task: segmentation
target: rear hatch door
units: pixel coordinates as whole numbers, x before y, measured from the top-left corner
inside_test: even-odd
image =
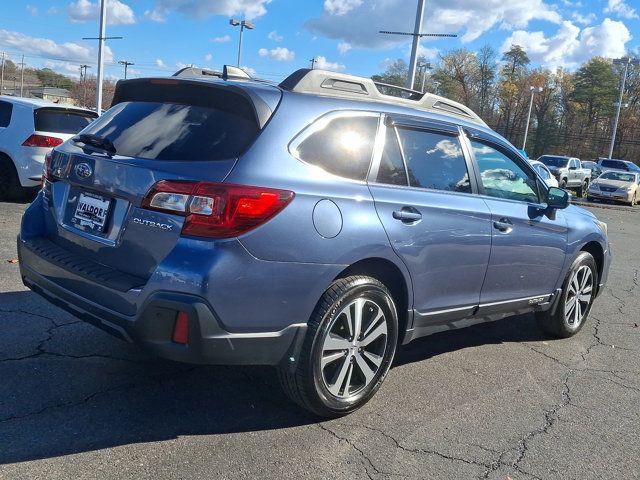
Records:
[[[190,180],[220,182],[229,174],[238,158],[255,140],[279,101],[279,89],[264,86],[262,95],[225,82],[204,82],[180,79],[137,79],[118,83],[112,107],[77,136],[55,150],[51,163],[47,195],[52,214],[49,234],[53,242],[66,249],[121,272],[147,279],[159,263],[172,250],[179,238],[184,217],[168,213],[146,210],[140,207],[144,197],[154,184],[162,180]]]

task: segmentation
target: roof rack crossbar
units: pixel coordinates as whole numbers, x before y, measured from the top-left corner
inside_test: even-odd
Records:
[[[403,106],[410,108],[458,117],[470,122],[485,126],[487,125],[480,117],[465,105],[446,98],[429,93],[425,93],[395,85],[378,82],[368,78],[316,69],[298,69],[278,85],[285,90],[300,93],[312,94],[373,101]],[[385,94],[387,89],[397,91],[407,96],[397,96]]]

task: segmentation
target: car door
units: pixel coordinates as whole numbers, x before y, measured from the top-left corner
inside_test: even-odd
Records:
[[[565,218],[561,212],[548,212],[543,204],[548,189],[537,178],[525,160],[506,144],[484,133],[478,133],[467,139],[473,157],[481,196],[491,211],[492,223],[492,248],[486,276],[481,294],[479,314],[495,311],[514,311],[521,305],[546,301],[553,292],[564,263],[567,237],[567,228]]]
[[[568,186],[575,186],[579,184],[579,180],[578,163],[576,159],[572,158],[569,161],[568,182]]]
[[[406,265],[412,277],[414,298],[414,326],[418,328],[470,316],[477,307],[490,253],[491,233],[490,212],[485,202],[474,193],[475,179],[462,150],[457,126],[432,122],[419,123],[388,118],[380,133],[380,146],[377,150],[369,177],[369,184],[378,215],[394,249]]]

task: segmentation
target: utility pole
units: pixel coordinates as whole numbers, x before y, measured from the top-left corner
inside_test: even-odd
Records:
[[[134,65],[134,63],[126,61],[127,60],[122,60],[118,62],[118,63],[124,66],[124,78],[126,81],[127,77],[127,70],[128,66],[130,66]]]
[[[530,86],[529,88],[531,93],[530,102],[527,119],[523,142],[522,149],[524,152],[526,146],[527,138],[529,129],[530,119],[532,111],[533,102],[535,93],[540,93],[543,91],[543,87],[538,87]]]
[[[314,68],[315,64],[317,61],[314,56],[314,58],[310,59],[311,67],[312,71]]]
[[[241,60],[241,56],[243,40],[243,33],[244,29],[254,29],[255,25],[252,22],[244,20],[241,21],[236,19],[230,19],[229,23],[233,26],[240,26],[240,32],[238,52],[237,59],[237,67],[240,67]]]
[[[99,40],[97,76],[96,85],[96,110],[99,116],[102,111],[102,93],[104,69],[104,53],[105,41],[109,39],[121,39],[124,37],[106,37],[106,0],[101,0],[100,13],[99,37],[83,37],[83,40]]]
[[[613,129],[609,152],[608,158],[612,159],[619,120],[626,83],[626,80],[629,66],[636,66],[640,64],[640,60],[627,57],[612,60],[614,65],[624,65],[624,69],[622,75],[619,98],[617,106]]]
[[[3,91],[4,85],[4,76],[5,56],[5,52],[2,52],[2,62],[0,74],[0,94],[1,96]]]
[[[418,0],[418,4],[414,29],[413,32],[381,31],[378,33],[386,34],[411,36],[413,37],[409,71],[406,83],[406,87],[410,89],[414,88],[415,77],[417,62],[420,37],[457,37],[457,34],[446,34],[420,33],[423,21],[425,0]]]
[[[25,66],[24,59],[24,54],[22,55],[21,68],[21,73],[20,92],[20,97],[23,97],[24,77],[24,64]]]
[[[80,66],[81,76],[81,81],[83,85],[83,106],[86,107],[87,105],[86,99],[87,93],[87,69],[92,68],[88,65],[85,64]],[[83,73],[83,69],[84,71],[84,76]]]

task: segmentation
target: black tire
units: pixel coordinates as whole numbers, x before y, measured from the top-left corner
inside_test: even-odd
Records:
[[[586,182],[576,189],[576,193],[578,198],[582,198],[585,196],[588,187]]]
[[[285,393],[297,404],[315,414],[323,417],[334,418],[349,414],[364,405],[374,395],[381,385],[392,363],[397,344],[398,334],[398,319],[394,300],[388,289],[380,281],[366,276],[352,276],[337,280],[325,291],[309,321],[308,328],[298,360],[294,366],[279,368],[278,373],[280,382]],[[348,348],[336,350],[336,354],[322,355],[327,351],[326,342],[330,337],[336,338],[335,330],[345,328],[346,308],[350,316],[352,304],[358,306],[362,299],[362,325],[364,341],[367,335],[366,324],[372,328],[368,335],[374,335],[381,323],[386,323],[386,334],[362,348],[367,349],[377,342],[385,349],[375,356],[382,360],[368,382],[360,373],[364,372],[358,362],[364,360],[367,352],[353,351]],[[361,378],[365,381],[359,390],[354,388],[354,394],[349,396],[350,380]],[[335,382],[331,385],[327,384],[325,372],[335,364]],[[336,360],[321,367],[322,360],[344,351]],[[384,314],[381,321],[373,322],[377,314],[372,313],[366,318],[367,309]],[[342,341],[350,342],[356,339],[337,337]],[[345,366],[352,373],[341,375]],[[337,386],[338,395],[331,392]],[[376,365],[372,362],[365,362],[371,367]]]
[[[634,207],[637,203],[637,194],[634,194],[634,198],[633,196],[632,200],[629,205],[632,207]]]
[[[593,256],[589,253],[583,251],[577,256],[568,272],[563,284],[561,296],[554,313],[550,311],[542,312],[536,312],[535,316],[541,328],[547,333],[556,337],[563,338],[571,337],[580,331],[586,322],[597,290],[598,280],[598,270]],[[580,274],[585,268],[590,271],[591,281],[590,299],[586,303],[579,300],[581,291],[573,295],[572,290],[572,283],[577,273],[577,283],[580,284]],[[571,308],[571,298],[575,298],[573,310]],[[573,322],[566,316],[573,317]]]
[[[0,153],[0,201],[14,198],[22,193],[22,190],[15,167],[11,159]]]
[[[564,178],[560,180],[559,184],[559,188],[564,189],[568,188],[567,187],[567,179]]]
[[[595,201],[594,197],[588,196],[587,197],[587,201],[590,202],[595,202]]]

